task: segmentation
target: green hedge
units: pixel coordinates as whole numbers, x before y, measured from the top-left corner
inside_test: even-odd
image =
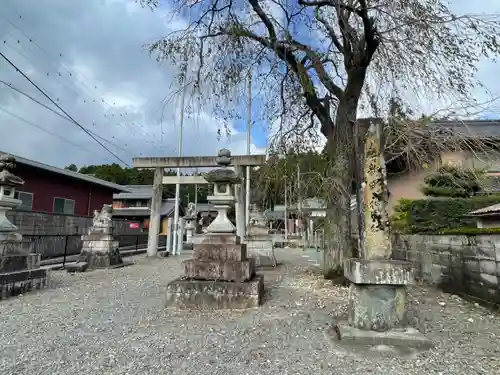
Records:
[[[462,235],[469,235],[490,234],[500,234],[500,228],[454,228],[452,229],[445,229],[441,230],[438,234],[447,235],[447,234]]]
[[[496,196],[479,196],[468,198],[454,198],[432,199],[416,200],[412,201],[408,212],[406,222],[408,226],[408,230],[414,233],[439,233],[445,230],[459,228],[476,228],[476,223],[475,218],[466,215],[471,211],[491,205],[500,203],[500,197]]]

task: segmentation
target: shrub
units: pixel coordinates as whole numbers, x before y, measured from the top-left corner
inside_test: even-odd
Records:
[[[467,216],[471,211],[491,205],[500,203],[500,197],[496,196],[479,196],[468,198],[451,198],[435,199],[413,200],[408,215],[407,223],[410,231],[414,233],[438,233],[444,230],[459,228],[476,228],[476,222],[474,217]]]
[[[447,229],[443,229],[437,234],[441,234],[445,235],[447,234],[462,235],[469,235],[490,234],[500,234],[500,228],[449,228]]]
[[[438,171],[427,176],[424,181],[426,185],[422,190],[425,195],[437,197],[467,197],[473,195],[480,190],[480,186],[479,182],[480,178],[484,173],[482,171],[478,171],[454,167],[455,166],[443,166]]]

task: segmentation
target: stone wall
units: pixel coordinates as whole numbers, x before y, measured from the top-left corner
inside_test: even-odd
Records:
[[[416,269],[416,277],[427,282],[438,284],[449,292],[456,292],[465,294],[491,302],[500,303],[500,234],[498,235],[400,235],[395,237],[393,255],[394,259],[413,261]]]
[[[20,232],[26,240],[31,241],[36,251],[41,253],[43,259],[66,255],[70,255],[79,254],[81,247],[81,235],[85,234],[92,224],[92,217],[57,214],[18,210],[12,210],[7,212],[7,216],[12,223],[18,227]],[[114,233],[120,241],[120,246],[131,246],[147,243],[147,233],[143,233],[140,229],[130,229],[130,221],[118,220],[113,220],[114,224]]]

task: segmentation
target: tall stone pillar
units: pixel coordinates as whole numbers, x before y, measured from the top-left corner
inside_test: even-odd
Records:
[[[151,203],[150,218],[150,223],[148,235],[148,239],[147,256],[151,257],[156,256],[158,251],[159,235],[161,223],[160,216],[160,208],[162,203],[163,173],[163,168],[156,168],[154,172],[153,190],[153,194]]]
[[[377,125],[372,123],[365,140],[364,179],[365,184],[363,201],[365,218],[363,231],[364,237],[362,259],[346,259],[344,267],[344,275],[351,282],[349,291],[348,320],[347,324],[338,323],[336,331],[341,341],[357,344],[368,344],[401,347],[405,350],[411,347],[428,348],[432,343],[414,329],[405,326],[405,312],[406,286],[414,282],[412,265],[410,262],[391,260],[392,248],[390,233],[390,223],[386,205],[388,196],[382,133],[382,124]]]
[[[237,176],[241,179],[241,183],[234,186],[235,190],[235,199],[236,197],[235,206],[236,228],[236,234],[242,238],[246,235],[245,214],[245,199],[244,176],[244,172],[243,167],[239,166],[235,168],[235,172]]]

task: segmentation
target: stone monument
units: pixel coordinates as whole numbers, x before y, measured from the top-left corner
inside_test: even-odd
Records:
[[[380,347],[384,347],[384,353],[390,351],[398,354],[431,347],[433,343],[414,328],[408,326],[405,312],[406,286],[415,282],[411,262],[391,260],[392,246],[390,234],[390,221],[386,206],[388,195],[385,165],[383,158],[383,150],[382,125],[376,127],[372,124],[365,140],[364,175],[364,214],[362,259],[353,258],[345,260],[344,275],[350,282],[347,322],[337,322],[334,331],[339,343],[358,346],[375,350]]]
[[[187,207],[187,209],[186,214],[184,218],[184,222],[186,234],[186,244],[192,244],[193,242],[193,235],[196,228],[196,218],[197,220],[196,206],[194,203],[190,202]]]
[[[101,211],[94,210],[93,225],[89,229],[87,234],[82,236],[82,249],[77,263],[66,265],[66,269],[70,272],[89,270],[99,268],[118,267],[124,265],[119,250],[119,243],[114,238],[113,234],[112,209],[112,205],[104,205]]]
[[[267,221],[264,216],[255,205],[250,205],[250,222],[247,229],[247,233],[245,237],[245,241],[250,255],[256,259],[257,265],[267,265],[276,266],[277,262],[275,257],[273,240],[273,236],[269,232]]]
[[[16,188],[21,187],[25,182],[19,177],[13,174],[16,164],[15,158],[9,155],[2,155],[0,158],[0,299],[8,298],[10,296],[26,292],[32,289],[39,289],[48,285],[48,270],[40,268],[40,262],[41,254],[35,253],[30,243],[23,240],[23,236],[18,232],[18,228],[13,224],[9,220],[6,216],[6,212],[19,206],[23,202],[15,197]]]
[[[229,150],[223,149],[218,152],[217,162],[221,167],[206,174],[205,179],[209,182],[214,184],[214,195],[207,197],[218,212],[217,216],[207,228],[207,232],[203,241],[199,244],[194,245],[193,259],[183,261],[184,271],[184,276],[170,282],[167,286],[167,306],[175,306],[182,309],[241,309],[259,306],[262,302],[264,287],[262,275],[256,275],[254,258],[248,258],[246,244],[242,244],[239,236],[235,235],[236,229],[228,218],[228,210],[235,204],[234,185],[241,182],[235,173],[227,168],[231,162],[231,155]]]

